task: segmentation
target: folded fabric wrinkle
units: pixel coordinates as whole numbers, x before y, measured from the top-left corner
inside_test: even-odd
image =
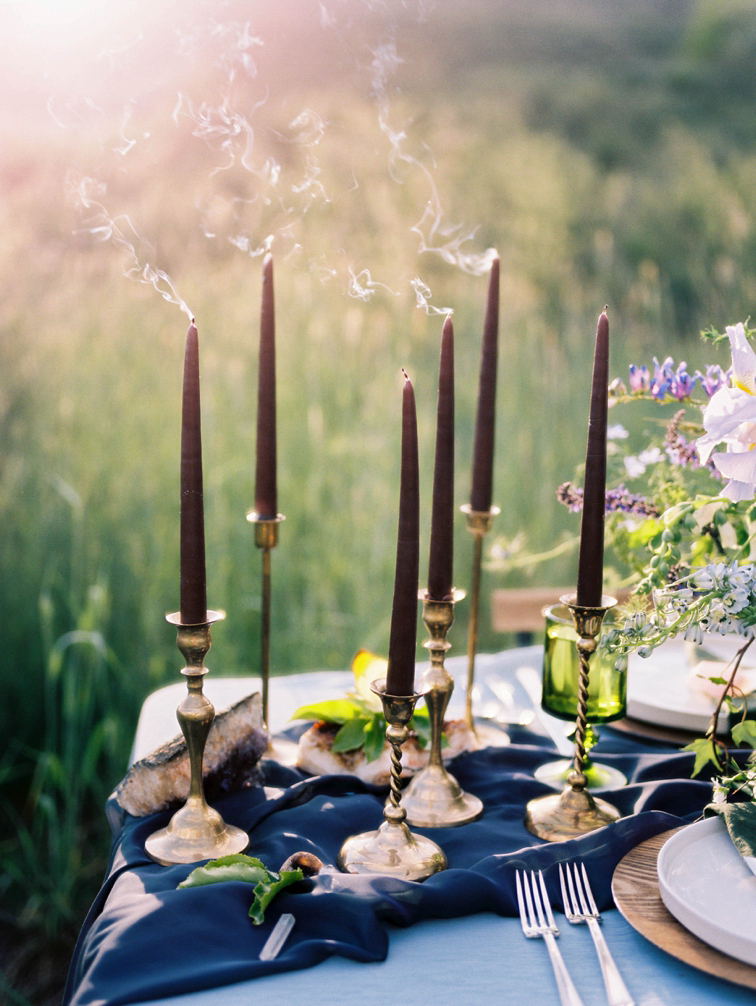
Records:
[[[82,931],[71,969],[64,1006],[94,1006],[94,1002],[131,1003],[230,984],[265,974],[308,967],[335,953],[359,961],[384,960],[389,946],[384,922],[406,927],[425,919],[449,918],[486,911],[516,917],[515,870],[542,870],[551,899],[559,903],[559,862],[581,860],[589,867],[599,910],[611,907],[610,877],[617,862],[640,841],[698,817],[710,798],[711,784],[689,778],[694,756],[661,750],[639,753],[635,744],[619,735],[602,740],[606,757],[626,774],[630,784],[611,795],[625,817],[601,831],[558,845],[540,844],[522,825],[522,810],[529,799],[548,790],[531,776],[535,767],[553,754],[534,733],[522,729],[507,748],[487,748],[457,757],[452,768],[461,786],[483,799],[487,813],[462,829],[436,828],[433,834],[448,856],[449,868],[420,884],[383,876],[348,875],[330,869],[279,895],[268,909],[264,925],[254,927],[248,918],[248,885],[230,883],[176,891],[191,866],[157,867],[144,853],[144,838],[169,817],[168,812],[139,820],[123,814],[111,818],[116,828],[109,874]],[[224,797],[217,805],[225,819],[250,833],[256,855],[274,870],[295,851],[310,851],[331,867],[344,840],[350,835],[379,827],[386,791],[346,775],[304,778],[299,771],[269,762],[266,787],[256,787]],[[276,959],[262,962],[258,956],[280,915],[292,913],[297,921],[285,946]],[[181,933],[181,940],[164,940],[168,933]]]

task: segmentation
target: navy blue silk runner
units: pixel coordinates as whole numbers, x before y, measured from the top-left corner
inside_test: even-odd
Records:
[[[588,836],[562,844],[542,844],[522,825],[527,800],[552,791],[532,777],[535,768],[554,757],[553,749],[533,743],[534,735],[514,730],[513,740],[527,741],[459,756],[451,767],[462,787],[483,799],[485,811],[481,820],[456,829],[416,829],[437,841],[448,857],[449,869],[420,884],[383,877],[350,876],[331,870],[284,891],[268,908],[264,925],[254,926],[247,915],[253,894],[248,884],[232,883],[176,890],[193,866],[159,867],[143,851],[146,837],[169,821],[169,812],[137,820],[126,814],[114,840],[107,878],[86,920],[73,958],[64,1006],[115,1006],[225,985],[273,972],[309,967],[336,953],[362,962],[385,959],[388,945],[386,923],[405,927],[423,919],[461,916],[485,911],[516,916],[515,869],[543,869],[553,902],[560,903],[557,863],[584,859],[600,909],[611,907],[610,882],[615,865],[634,846],[645,839],[696,818],[711,798],[711,783],[690,778],[692,755],[646,748],[621,738],[600,745],[620,753],[601,755],[601,760],[625,772],[630,785],[604,794],[625,815],[619,822]],[[345,838],[380,826],[386,791],[343,775],[306,778],[297,771],[266,762],[265,785],[228,796],[216,804],[226,821],[250,833],[249,852],[275,871],[294,851],[311,851],[331,868]],[[279,958],[264,963],[257,956],[279,916],[286,911],[295,915],[296,924]]]

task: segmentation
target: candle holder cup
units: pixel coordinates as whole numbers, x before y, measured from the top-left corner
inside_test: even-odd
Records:
[[[585,744],[589,687],[589,660],[596,649],[605,613],[617,604],[614,598],[606,596],[602,597],[600,606],[586,606],[577,604],[575,595],[567,595],[561,599],[571,612],[577,637],[576,646],[580,661],[580,670],[575,737],[575,752],[573,766],[567,777],[567,784],[562,792],[534,799],[528,803],[525,824],[529,831],[545,841],[565,841],[596,830],[620,818],[620,813],[614,806],[588,792],[585,771]]]
[[[242,852],[248,845],[248,834],[242,830],[226,824],[220,814],[206,804],[202,776],[202,760],[207,737],[215,715],[214,707],[203,693],[203,681],[207,672],[203,660],[211,645],[210,625],[226,616],[223,612],[208,610],[206,621],[198,624],[182,624],[180,613],[169,614],[166,619],[177,627],[177,646],[187,662],[181,672],[187,679],[188,693],[178,706],[177,717],[188,748],[190,767],[190,790],[185,805],[174,813],[168,825],[149,836],[145,843],[145,849],[151,858],[162,865],[188,863]]]
[[[420,693],[403,696],[388,695],[385,690],[386,681],[375,681],[370,688],[381,700],[387,724],[386,736],[391,746],[391,766],[390,793],[384,807],[384,823],[375,831],[352,836],[343,844],[337,859],[337,866],[344,872],[356,874],[385,874],[406,880],[421,881],[447,867],[446,856],[436,843],[425,837],[413,834],[405,822],[406,810],[401,804],[401,745],[408,737],[408,726]]]
[[[423,675],[423,692],[429,715],[431,730],[431,744],[429,764],[412,779],[402,798],[409,824],[420,827],[451,827],[463,825],[480,817],[483,812],[483,804],[479,798],[462,790],[457,781],[444,767],[441,754],[444,715],[453,691],[454,682],[444,665],[445,655],[451,645],[445,638],[454,620],[454,604],[465,596],[464,591],[454,590],[452,600],[433,600],[423,590],[419,595],[423,603],[423,620],[431,637],[423,644],[430,652],[431,666]]]
[[[474,546],[471,583],[470,606],[470,617],[468,637],[468,668],[465,713],[465,720],[469,729],[475,731],[472,706],[475,660],[477,650],[483,538],[491,529],[494,517],[500,513],[500,508],[493,505],[488,511],[474,511],[469,503],[460,507],[467,520],[467,528],[474,538]]]

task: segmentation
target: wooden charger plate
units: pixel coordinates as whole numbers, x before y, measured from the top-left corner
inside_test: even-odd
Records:
[[[643,842],[629,852],[616,867],[612,881],[612,893],[618,909],[629,924],[651,942],[680,960],[707,973],[756,990],[756,967],[737,960],[717,950],[700,940],[677,921],[666,908],[659,893],[657,859],[660,849],[679,828],[662,833]]]

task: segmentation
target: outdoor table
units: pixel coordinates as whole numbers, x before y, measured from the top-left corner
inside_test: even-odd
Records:
[[[252,890],[246,885],[216,885],[201,890],[218,896],[222,888],[245,888],[198,924],[189,900],[183,918],[167,914],[167,902],[196,892],[174,891],[163,867],[129,859],[124,832],[135,849],[140,835],[166,823],[166,813],[137,823],[128,818],[116,834],[109,876],[85,923],[75,953],[64,1003],[75,1006],[161,1003],[165,1006],[235,1006],[243,1003],[369,1006],[403,1000],[445,1006],[483,1002],[517,1006],[558,1001],[556,985],[544,942],[523,938],[514,898],[514,868],[544,868],[553,902],[559,905],[556,861],[583,858],[602,904],[603,932],[637,1006],[693,1006],[726,1003],[736,1006],[756,1001],[754,992],[706,974],[670,956],[637,933],[610,904],[611,864],[637,841],[696,819],[710,798],[711,784],[689,778],[693,758],[673,747],[601,727],[600,759],[627,772],[629,786],[602,793],[626,815],[617,825],[566,844],[542,844],[521,825],[527,799],[549,791],[531,776],[534,766],[554,758],[554,747],[536,720],[527,727],[509,726],[511,744],[457,757],[450,767],[465,789],[489,781],[507,807],[488,808],[480,822],[455,829],[422,829],[448,852],[451,869],[418,886],[394,882],[377,886],[386,903],[375,915],[375,890],[363,905],[358,887],[354,927],[364,927],[362,960],[340,955],[354,950],[324,940],[298,944],[297,925],[278,959],[267,967],[289,969],[261,974],[257,954],[279,914],[289,912],[309,926],[306,903],[316,904],[326,924],[334,903],[325,889],[281,894],[268,909],[264,926],[252,927],[242,906],[234,915],[228,905],[249,906]],[[349,672],[309,672],[271,680],[270,713],[272,732],[286,729],[291,712],[303,703],[343,696],[354,680]],[[281,866],[258,851],[274,838],[285,843],[292,810],[285,807],[288,789],[307,795],[303,774],[271,764],[267,768],[266,789],[248,797],[256,802],[283,801],[282,807],[251,830],[249,854],[258,855],[274,870]],[[570,926],[558,910],[559,946],[585,1006],[607,1002],[596,956],[587,926]],[[143,704],[132,755],[136,760],[176,733],[175,710],[186,688],[181,682],[154,693]],[[476,680],[487,703],[486,676],[495,673],[519,688],[514,671],[523,666],[540,669],[542,648],[535,646],[477,657]],[[375,827],[386,792],[355,785],[353,794],[346,776],[313,780],[323,816],[345,801],[375,802]],[[207,677],[205,692],[219,709],[259,688],[254,678],[215,678]],[[454,868],[457,861],[468,863],[477,834],[491,844],[491,824],[501,822],[501,846],[478,867]],[[458,657],[446,663],[458,682],[448,715],[462,715],[466,661]],[[217,803],[226,820],[238,825],[245,794],[236,794]],[[437,892],[465,901],[467,876],[472,883],[469,905],[446,909]],[[487,909],[485,905],[492,876],[497,886]],[[193,867],[172,867],[182,880]],[[306,848],[300,835],[294,848]],[[186,974],[176,963],[186,959]]]

